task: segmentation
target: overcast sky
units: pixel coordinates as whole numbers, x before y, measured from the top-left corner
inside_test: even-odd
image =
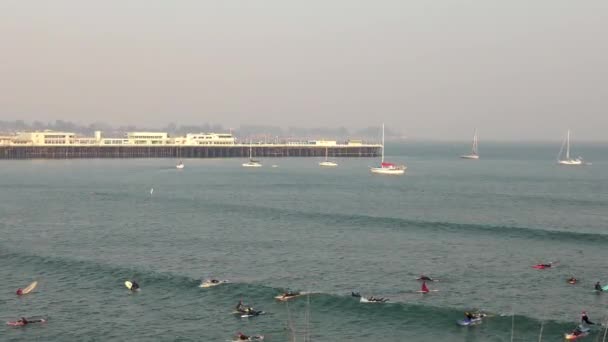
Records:
[[[215,0],[56,0],[50,1],[0,0],[0,119],[47,120],[63,119],[84,123],[103,121],[113,124],[162,125],[172,121],[183,124],[216,123],[229,127],[248,124],[287,126],[360,128],[384,123],[412,138],[447,139],[470,139],[475,126],[484,140],[559,140],[570,127],[578,140],[608,140],[608,0],[382,0],[378,1],[336,0]]]

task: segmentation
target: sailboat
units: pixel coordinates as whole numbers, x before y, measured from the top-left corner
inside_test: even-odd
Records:
[[[328,149],[326,146],[325,161],[319,163],[319,166],[324,167],[334,167],[338,166],[338,164],[332,161],[329,161],[328,158]]]
[[[371,167],[370,170],[373,173],[377,174],[396,175],[403,175],[407,167],[404,165],[397,165],[390,163],[384,161],[384,154],[385,136],[384,123],[382,126],[382,135],[381,158],[381,163],[379,167]]]
[[[180,159],[178,163],[177,165],[176,163],[176,168],[179,169],[184,169],[184,165],[181,159]],[[178,146],[177,153],[178,158],[179,158],[179,154],[180,150]]]
[[[243,167],[262,167],[262,164],[258,161],[253,159],[252,156],[252,144],[250,139],[249,154],[249,162],[245,163],[242,164]]]
[[[574,166],[583,165],[583,161],[581,157],[573,158],[570,157],[570,130],[568,130],[567,133],[565,141],[563,142],[559,153],[557,162],[559,165],[563,165]],[[562,156],[564,148],[565,145],[566,149],[565,156]]]
[[[472,146],[472,150],[470,154],[463,155],[459,156],[464,159],[477,160],[479,159],[478,148],[478,139],[477,130],[474,130],[474,134]]]

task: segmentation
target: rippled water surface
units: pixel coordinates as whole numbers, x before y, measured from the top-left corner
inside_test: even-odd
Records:
[[[408,163],[408,173],[401,177],[372,176],[367,169],[375,159],[338,159],[338,169],[320,169],[315,158],[265,159],[263,169],[244,169],[238,159],[185,160],[185,170],[175,170],[173,159],[0,161],[0,261],[0,318],[7,321],[23,316],[46,316],[49,323],[19,328],[4,326],[0,340],[85,341],[135,340],[226,341],[237,331],[264,334],[269,341],[288,341],[292,335],[288,328],[290,319],[300,342],[308,333],[316,341],[510,341],[513,321],[514,341],[536,341],[543,323],[543,340],[556,341],[575,326],[581,310],[587,310],[592,320],[607,320],[606,295],[593,293],[594,281],[608,282],[608,145],[576,146],[594,165],[580,168],[557,167],[553,161],[558,145],[482,145],[482,160],[469,162],[456,157],[467,149],[466,144],[412,144],[388,147],[389,160]],[[464,328],[454,324],[469,308],[481,308],[495,314],[476,327]],[[241,299],[268,314],[246,320],[232,315],[233,306]],[[272,298],[286,288],[315,293],[284,305]],[[421,285],[414,279],[422,272],[441,279],[428,286],[439,291],[424,296],[416,292]],[[361,304],[349,295],[353,291],[390,298],[389,304]],[[232,283],[209,289],[198,288],[201,278],[229,279]],[[18,299],[13,291],[38,279],[37,291]],[[130,294],[122,282],[136,278],[143,290]],[[548,260],[557,262],[556,268],[540,271],[529,267]],[[572,274],[581,281],[573,287],[565,282]],[[599,328],[587,340],[602,340]]]

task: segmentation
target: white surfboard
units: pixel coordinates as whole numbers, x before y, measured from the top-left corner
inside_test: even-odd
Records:
[[[38,282],[36,281],[34,281],[24,289],[22,291],[23,294],[27,294],[33,291],[37,286]]]
[[[130,290],[134,291],[138,291],[141,289],[139,288],[133,289],[133,283],[129,281],[125,281],[125,283],[124,283],[126,287]]]

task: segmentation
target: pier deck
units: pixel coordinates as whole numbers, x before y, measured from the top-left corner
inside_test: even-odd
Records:
[[[211,146],[147,146],[0,146],[0,159],[67,159],[90,158],[228,158],[249,158],[249,145]],[[334,146],[278,145],[266,144],[262,145],[253,145],[252,150],[253,157],[324,157],[326,148],[330,157],[376,157],[381,155],[381,145],[363,145],[359,146],[339,145]]]

